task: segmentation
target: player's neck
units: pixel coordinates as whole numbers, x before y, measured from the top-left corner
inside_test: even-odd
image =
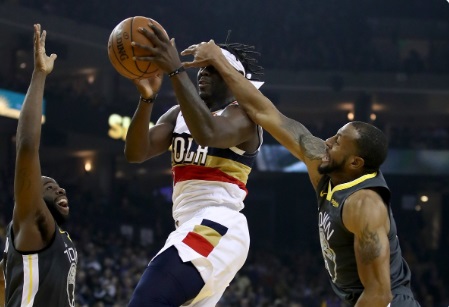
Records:
[[[211,104],[209,108],[211,112],[214,112],[223,109],[230,104],[235,101],[236,101],[234,97],[228,97],[227,99],[219,101],[215,101],[215,102]]]
[[[329,174],[329,175],[332,187],[349,182],[350,182],[356,179],[361,176],[355,176],[352,174],[342,173],[338,172],[340,173],[335,173]]]

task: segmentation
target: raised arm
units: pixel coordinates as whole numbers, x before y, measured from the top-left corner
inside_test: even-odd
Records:
[[[162,76],[157,76],[151,79],[135,80],[134,82],[141,96],[127,132],[125,146],[125,156],[128,162],[136,163],[140,163],[167,151],[171,144],[171,139],[175,123],[179,108],[172,108],[159,118],[155,126],[149,128],[153,106],[156,97],[161,85],[162,80]]]
[[[52,237],[55,230],[55,223],[43,199],[39,153],[41,130],[42,107],[43,95],[46,77],[53,69],[56,55],[47,56],[45,52],[45,45],[46,31],[41,32],[41,28],[38,23],[34,28],[34,69],[30,83],[19,118],[16,137],[16,157],[14,191],[15,205],[13,215],[13,226],[16,248],[25,251],[42,249],[49,238],[42,238],[40,233],[46,233]],[[45,227],[45,231],[41,231],[37,226],[38,222]]]
[[[222,148],[228,148],[242,143],[249,140],[254,135],[255,129],[255,125],[240,107],[232,107],[227,109],[219,118],[212,115],[210,110],[199,95],[195,86],[187,74],[182,71],[182,65],[178,52],[174,44],[174,39],[171,40],[156,27],[149,24],[153,32],[145,28],[141,29],[141,33],[145,35],[154,47],[150,45],[143,45],[135,43],[135,47],[144,49],[154,56],[148,57],[139,57],[135,60],[147,61],[151,61],[155,63],[166,73],[171,73],[181,68],[180,72],[170,77],[170,79],[185,120],[194,139],[202,146],[210,146]]]
[[[384,307],[388,305],[392,298],[390,279],[390,249],[388,237],[390,225],[387,208],[380,196],[374,191],[365,189],[356,192],[348,198],[345,202],[343,210],[343,222],[346,228],[354,234],[354,248],[357,264],[358,275],[364,287],[362,294],[357,302],[356,306]]]
[[[182,52],[181,55],[194,55],[194,62],[184,62],[184,67],[202,67],[210,65],[214,66],[219,72],[239,102],[244,108],[253,121],[260,125],[295,156],[307,165],[312,183],[315,187],[322,176],[318,173],[317,168],[325,151],[325,145],[324,141],[312,135],[308,129],[300,123],[284,115],[276,108],[272,102],[257,89],[241,74],[232,67],[223,55],[220,48],[212,41],[192,46]]]

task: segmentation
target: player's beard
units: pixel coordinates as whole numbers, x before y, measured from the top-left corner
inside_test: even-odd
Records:
[[[338,171],[342,170],[345,163],[345,160],[344,160],[337,164],[338,163],[333,163],[331,159],[327,164],[323,165],[323,163],[318,166],[318,172],[322,175],[329,174]]]
[[[67,216],[64,216],[57,208],[55,203],[51,202],[48,201],[44,199],[45,202],[49,210],[56,222],[58,226],[61,226],[65,224],[67,220]]]

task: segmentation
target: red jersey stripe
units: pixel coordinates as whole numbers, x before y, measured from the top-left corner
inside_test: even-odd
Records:
[[[186,165],[182,166],[175,166],[172,168],[174,184],[184,181],[191,180],[199,180],[214,181],[225,182],[235,184],[241,189],[248,193],[247,189],[245,184],[237,179],[227,174],[216,168],[211,168],[202,166],[190,165]]]
[[[214,246],[206,239],[200,235],[196,233],[192,232],[189,232],[182,242],[184,243],[194,250],[198,253],[205,257],[206,257],[211,253],[214,248]]]

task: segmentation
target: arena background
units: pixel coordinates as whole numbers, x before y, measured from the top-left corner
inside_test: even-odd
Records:
[[[404,255],[413,270],[413,290],[423,306],[436,307],[449,305],[449,78],[449,3],[444,0],[365,0],[357,1],[315,0],[143,1],[1,0],[0,5],[0,169],[0,242],[3,247],[4,228],[10,220],[13,206],[12,188],[14,171],[16,115],[28,85],[33,65],[32,48],[33,23],[40,23],[48,32],[47,51],[58,54],[55,70],[47,80],[41,154],[43,173],[54,177],[66,188],[71,205],[72,218],[67,228],[76,242],[79,250],[77,302],[80,306],[124,306],[143,269],[173,228],[171,217],[171,175],[169,153],[140,165],[127,164],[123,157],[124,137],[139,96],[132,83],[114,71],[107,58],[107,43],[110,32],[124,18],[141,15],[153,18],[163,25],[171,37],[175,37],[180,52],[191,44],[212,39],[222,43],[231,29],[230,40],[254,45],[261,53],[260,62],[265,68],[263,92],[287,115],[302,122],[319,137],[328,138],[349,119],[371,121],[388,134],[391,151],[383,169],[393,194],[392,204]],[[303,166],[266,133],[265,145],[248,183],[249,193],[244,211],[248,218],[252,239],[251,251],[247,263],[226,292],[219,306],[343,306],[334,295],[327,280],[318,240],[315,196]],[[155,106],[154,120],[177,102],[166,79]]]

